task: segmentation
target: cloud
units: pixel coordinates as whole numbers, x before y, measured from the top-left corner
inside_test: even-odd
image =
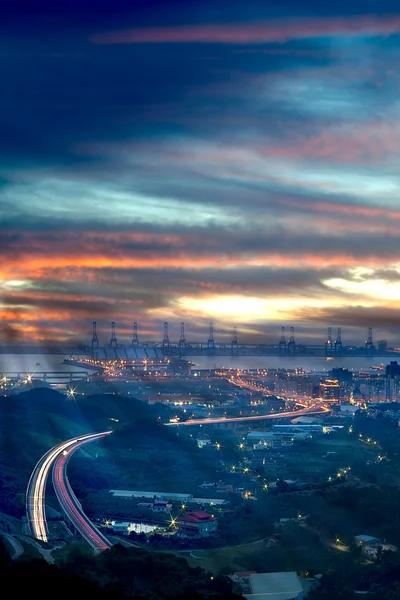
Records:
[[[111,31],[92,35],[89,39],[95,44],[140,44],[191,43],[226,44],[250,45],[304,39],[340,36],[353,38],[358,36],[362,37],[382,35],[386,36],[400,32],[400,15],[359,15],[342,17],[284,19],[250,23],[223,23],[203,25],[204,24],[172,27],[160,27]]]
[[[257,225],[252,221],[245,225],[227,228],[215,224],[205,228],[176,228],[180,232],[172,235],[160,227],[149,235],[133,234],[116,230],[108,232],[75,232],[68,228],[44,235],[41,231],[21,232],[15,242],[15,232],[2,231],[4,243],[3,263],[0,269],[3,279],[26,279],[30,272],[45,274],[51,270],[63,279],[68,278],[71,271],[90,269],[94,272],[116,267],[126,269],[152,268],[156,271],[166,268],[201,270],[208,268],[245,268],[261,266],[288,268],[306,265],[314,269],[321,269],[331,266],[346,267],[371,266],[375,268],[398,262],[398,232],[379,231],[366,236],[362,230],[354,231],[353,236],[340,235],[340,231],[319,230],[311,224],[303,223],[300,231],[294,222],[291,227],[272,223]],[[61,276],[64,269],[65,277]]]
[[[27,27],[23,35],[13,30],[0,40],[0,78],[3,83],[0,150],[0,316],[17,335],[33,339],[89,339],[91,321],[96,319],[103,340],[109,339],[110,320],[116,320],[120,339],[129,339],[133,320],[139,320],[144,336],[161,336],[164,319],[169,318],[174,336],[183,317],[193,335],[206,335],[208,321],[213,317],[219,330],[230,336],[234,322],[255,339],[269,332],[275,337],[281,324],[300,326],[304,338],[330,323],[352,327],[351,319],[363,329],[375,309],[383,328],[385,310],[394,324],[396,285],[378,287],[378,282],[398,282],[399,177],[398,84],[397,80],[399,15],[306,16],[314,8],[301,3],[297,12],[287,9],[287,15],[267,20],[272,8],[239,7],[234,12],[221,0],[216,18],[221,23],[203,24],[215,11],[214,7],[194,9],[190,2],[162,13],[145,6],[135,12],[135,29],[120,33],[123,22],[128,29],[132,18],[97,16],[96,24],[80,20],[73,34],[57,19],[42,24],[40,35]],[[340,9],[326,6],[320,10],[332,13]],[[88,41],[91,30],[102,32]]]
[[[396,307],[389,308],[385,306],[379,307],[373,306],[367,307],[357,304],[339,307],[327,307],[313,310],[305,309],[300,312],[304,320],[311,322],[316,322],[321,324],[332,323],[336,323],[348,328],[362,328],[366,330],[370,326],[379,330],[378,336],[388,335],[389,339],[396,339],[400,334],[400,309]]]

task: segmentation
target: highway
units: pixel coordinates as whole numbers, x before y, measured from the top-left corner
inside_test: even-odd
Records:
[[[57,458],[65,454],[67,457],[70,450],[75,450],[81,445],[85,443],[90,442],[110,434],[110,431],[100,433],[83,435],[76,437],[61,443],[51,449],[43,455],[34,468],[27,487],[26,498],[26,513],[28,525],[31,533],[34,538],[47,542],[49,537],[45,508],[45,496],[47,480],[50,470]],[[72,492],[68,482],[68,492]],[[97,530],[92,526],[95,532]]]
[[[198,419],[190,419],[186,421],[165,423],[167,426],[182,425],[188,426],[199,425],[207,425],[223,423],[230,423],[252,421],[271,419],[290,418],[302,416],[329,412],[329,409],[318,403],[313,405],[296,411],[291,411],[271,414],[250,416],[210,418]],[[239,378],[235,379],[230,377],[229,382],[241,388],[250,390],[251,391],[266,392],[271,395],[270,390],[261,384],[257,385],[243,380]]]
[[[278,419],[290,417],[297,417],[307,415],[317,414],[329,412],[329,409],[323,406],[316,405],[311,407],[295,411],[277,413],[271,414],[250,416],[232,417],[205,418],[201,419],[190,419],[186,421],[165,423],[166,426],[182,426],[205,425],[209,425],[223,423],[228,423],[252,421],[270,419]]]
[[[75,443],[58,455],[53,464],[52,479],[55,492],[58,500],[65,514],[82,536],[92,547],[96,551],[101,551],[110,548],[112,544],[91,522],[84,512],[69,483],[66,472],[68,462],[71,456],[81,445],[85,444],[88,440],[78,439]]]

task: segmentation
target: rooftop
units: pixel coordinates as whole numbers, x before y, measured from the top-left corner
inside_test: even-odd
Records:
[[[189,512],[183,515],[179,516],[177,520],[183,522],[200,523],[212,521],[216,520],[216,518],[203,511],[192,511],[194,512]]]
[[[360,542],[368,544],[373,543],[378,543],[382,541],[378,538],[373,536],[361,534],[361,535],[354,536],[356,537],[354,538]]]
[[[296,572],[279,572],[277,573],[260,573],[250,575],[250,586],[252,593],[244,596],[250,600],[291,600],[300,596],[303,592],[303,588],[300,580]]]

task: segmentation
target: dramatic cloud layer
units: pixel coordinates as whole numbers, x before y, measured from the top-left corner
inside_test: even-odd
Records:
[[[108,12],[76,2],[48,7],[2,14],[0,29],[2,104],[0,115],[0,314],[5,340],[89,340],[92,320],[96,320],[102,341],[108,340],[110,321],[116,321],[119,339],[128,340],[135,320],[143,338],[160,338],[164,319],[171,323],[171,338],[178,338],[180,320],[185,320],[188,339],[205,339],[210,320],[223,340],[229,338],[235,325],[246,339],[277,341],[281,325],[295,326],[305,341],[319,335],[322,340],[327,326],[342,327],[345,341],[362,343],[369,325],[375,327],[375,335],[397,343],[400,335],[400,146],[399,105],[400,13],[390,0],[377,5],[339,2],[331,7],[304,0],[282,9],[263,2],[235,3],[179,2],[152,2],[118,3]]]

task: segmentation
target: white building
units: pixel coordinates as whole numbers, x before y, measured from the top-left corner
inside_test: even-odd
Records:
[[[144,523],[137,523],[125,522],[111,521],[112,528],[114,533],[122,534],[127,536],[133,531],[138,534],[143,533],[150,533],[157,529],[164,529],[157,526]]]

